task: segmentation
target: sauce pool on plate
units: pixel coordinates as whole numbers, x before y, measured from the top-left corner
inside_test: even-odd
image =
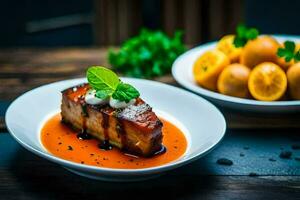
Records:
[[[93,138],[89,138],[83,139],[79,137],[77,132],[71,129],[62,123],[61,122],[61,114],[56,114],[47,121],[41,131],[41,141],[44,147],[52,154],[63,159],[83,164],[103,167],[112,168],[134,169],[154,167],[162,165],[176,160],[182,156],[185,152],[187,147],[187,140],[181,130],[167,120],[160,119],[163,123],[163,127],[162,131],[163,135],[163,144],[166,148],[166,152],[149,158],[138,157],[127,154],[114,147],[110,150],[104,150],[99,148],[100,141]]]

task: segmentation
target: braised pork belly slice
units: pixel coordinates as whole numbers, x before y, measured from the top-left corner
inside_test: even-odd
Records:
[[[61,111],[62,121],[69,125],[70,127],[79,131],[88,133],[98,139],[104,144],[110,144],[124,151],[135,155],[147,157],[151,156],[162,149],[162,128],[163,124],[152,110],[153,109],[140,98],[136,99],[135,104],[122,109],[115,109],[107,105],[100,106],[96,105],[88,105],[84,100],[85,93],[91,88],[88,84],[83,84],[78,86],[67,89],[62,92],[62,98]]]

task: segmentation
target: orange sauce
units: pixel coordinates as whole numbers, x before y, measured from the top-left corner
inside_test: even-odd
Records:
[[[134,157],[126,154],[115,147],[111,150],[102,150],[98,148],[99,141],[95,139],[85,140],[81,140],[77,138],[77,133],[62,123],[60,114],[56,114],[46,122],[41,132],[41,139],[42,143],[47,150],[54,155],[63,159],[83,164],[111,168],[135,169],[153,167],[162,165],[176,160],[182,156],[185,152],[187,147],[187,140],[181,130],[167,120],[160,119],[163,123],[163,127],[162,131],[163,135],[163,144],[167,149],[165,153],[150,158]]]

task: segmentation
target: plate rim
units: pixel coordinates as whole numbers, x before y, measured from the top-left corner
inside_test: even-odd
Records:
[[[9,117],[12,109],[14,107],[15,103],[22,100],[23,96],[28,95],[33,92],[44,87],[55,84],[68,84],[68,82],[86,82],[86,78],[79,78],[63,80],[50,83],[34,88],[24,93],[15,99],[9,106],[5,114],[5,122],[7,126],[7,129],[11,136],[22,146],[26,149],[35,154],[53,162],[60,165],[76,169],[81,171],[85,171],[97,173],[105,173],[113,175],[144,175],[156,173],[159,173],[176,168],[189,163],[205,155],[214,149],[223,139],[225,135],[227,127],[226,121],[222,113],[217,107],[205,99],[195,94],[171,85],[155,81],[143,79],[133,78],[121,77],[122,80],[128,80],[132,79],[135,81],[147,82],[153,84],[160,85],[164,87],[168,87],[173,90],[193,96],[204,102],[210,106],[220,118],[220,122],[222,126],[219,136],[214,143],[209,146],[206,150],[196,153],[190,157],[171,163],[167,163],[163,165],[153,167],[137,169],[125,169],[115,168],[101,167],[89,165],[84,165],[57,157],[54,155],[36,149],[24,142],[16,136],[10,126],[10,121]]]
[[[200,51],[204,48],[209,47],[214,45],[218,42],[216,41],[212,41],[200,45],[193,48],[180,55],[174,62],[172,66],[172,70],[171,71],[174,78],[179,84],[190,91],[218,101],[223,101],[221,102],[240,104],[238,105],[273,107],[299,106],[300,106],[300,100],[280,101],[272,101],[274,102],[266,101],[261,101],[250,99],[246,99],[222,94],[208,90],[190,82],[190,81],[185,79],[181,76],[180,75],[179,71],[181,66],[178,63],[183,60],[187,56],[192,53],[199,51]],[[300,36],[295,35],[277,34],[272,34],[272,36],[278,39],[295,39],[300,40]]]

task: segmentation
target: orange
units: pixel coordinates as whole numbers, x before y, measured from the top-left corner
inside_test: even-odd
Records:
[[[240,57],[240,63],[247,66],[247,67],[252,68],[259,64],[263,62],[276,62],[277,60],[277,50],[279,46],[279,44],[275,39],[270,36],[263,36],[256,39],[248,41],[246,45],[244,47]]]
[[[284,94],[286,90],[287,86],[287,78],[284,71],[276,64],[269,62],[265,62],[258,65],[251,71],[248,82],[248,87],[251,94],[255,99],[265,101],[274,101],[280,99]]]
[[[288,82],[289,92],[292,98],[295,99],[300,100],[300,62],[297,63],[291,66],[290,67],[287,72],[287,78]]]
[[[217,90],[217,80],[219,75],[222,71],[230,62],[228,57],[222,52],[218,50],[209,50],[211,51],[207,51],[198,58],[194,64],[193,72],[196,82],[201,86],[207,89],[215,91]]]
[[[278,56],[276,64],[277,63],[284,71],[288,70],[289,67],[294,64],[294,60],[292,60],[288,62],[286,62],[284,58],[280,57],[279,58]]]
[[[218,43],[216,48],[226,54],[229,58],[232,63],[237,62],[239,61],[240,55],[242,51],[242,48],[236,48],[233,43],[235,35],[227,35],[223,37],[222,37]]]
[[[223,70],[218,79],[218,83],[217,84],[219,92],[223,94],[237,97],[246,98],[247,98],[249,94],[248,89],[248,79],[250,72],[249,68],[241,64],[236,63],[228,66]]]

